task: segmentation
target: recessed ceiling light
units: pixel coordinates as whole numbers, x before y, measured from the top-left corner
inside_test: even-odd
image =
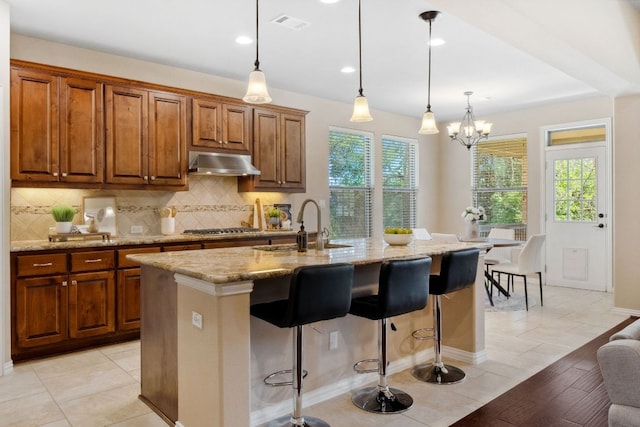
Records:
[[[343,73],[347,74],[355,72],[355,68],[354,68],[350,66],[346,66],[339,70]]]
[[[238,36],[235,40],[237,44],[246,45],[251,44],[253,43],[253,39],[251,37],[245,36]]]
[[[443,39],[439,38],[433,38],[431,41],[431,46],[435,47],[436,46],[440,46],[445,44],[446,43]]]
[[[320,0],[321,3],[328,4],[333,4],[338,2],[341,0]]]

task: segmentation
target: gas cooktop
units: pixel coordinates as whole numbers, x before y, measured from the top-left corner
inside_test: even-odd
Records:
[[[184,230],[183,234],[202,235],[208,235],[213,234],[217,235],[222,234],[233,234],[252,233],[260,231],[256,228],[244,227],[231,227],[229,228],[220,228],[200,229],[196,229]]]

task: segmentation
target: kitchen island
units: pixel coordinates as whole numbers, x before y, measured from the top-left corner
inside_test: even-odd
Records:
[[[415,241],[407,246],[389,246],[380,238],[339,241],[345,246],[299,253],[291,247],[254,248],[248,247],[133,255],[128,257],[142,265],[141,398],[170,422],[188,427],[203,426],[247,426],[264,421],[272,398],[262,392],[261,379],[264,373],[273,370],[269,358],[273,358],[286,368],[289,352],[288,332],[256,323],[250,317],[249,306],[253,303],[285,296],[289,277],[296,267],[345,262],[355,264],[354,292],[370,292],[377,279],[379,264],[385,260],[429,256],[433,258],[433,271],[437,271],[441,254],[474,246],[485,250],[489,245],[481,243],[446,243],[430,241]],[[476,286],[457,292],[444,309],[444,343],[474,364],[484,359],[483,274],[482,250],[477,272]],[[348,345],[369,346],[375,355],[375,346],[357,342],[360,336],[375,337],[375,325],[368,323],[359,324],[349,317],[336,329],[342,333],[355,335],[356,339],[347,339]],[[322,360],[312,358],[308,363],[316,365],[317,375],[323,376]],[[346,373],[352,365],[350,360],[342,364]],[[311,387],[322,387],[326,384],[310,381]],[[260,401],[260,408],[252,407],[252,399]],[[328,382],[341,380],[334,373]],[[326,358],[335,359],[336,355],[328,354]]]

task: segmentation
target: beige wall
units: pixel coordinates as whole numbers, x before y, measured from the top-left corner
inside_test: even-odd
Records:
[[[640,191],[638,185],[640,181],[640,143],[637,130],[640,117],[640,95],[617,98],[615,102],[613,158],[614,162],[613,166],[614,174],[614,198],[613,221],[609,221],[613,228],[613,257],[615,306],[629,311],[637,315],[640,310],[640,246],[638,242],[640,238],[640,222],[637,217],[640,210]]]

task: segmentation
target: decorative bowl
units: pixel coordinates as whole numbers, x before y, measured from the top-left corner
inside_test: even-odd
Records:
[[[390,245],[406,245],[410,243],[413,239],[413,234],[390,234],[384,233],[383,236],[384,241]]]

